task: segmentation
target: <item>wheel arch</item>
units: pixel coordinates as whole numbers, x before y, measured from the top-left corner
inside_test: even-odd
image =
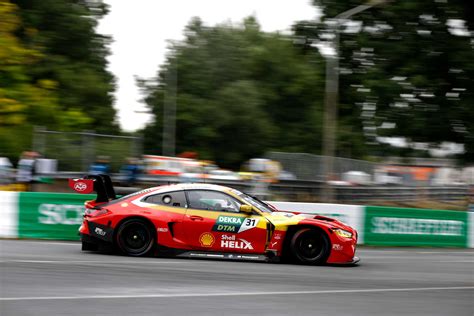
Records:
[[[316,230],[325,235],[326,235],[328,241],[330,245],[332,248],[332,244],[331,239],[329,235],[330,233],[329,228],[327,228],[327,232],[323,227],[317,225],[305,224],[299,225],[297,224],[295,225],[288,226],[288,228],[283,242],[282,253],[282,257],[287,259],[289,255],[290,247],[291,240],[294,234],[298,231],[305,228],[308,228]]]
[[[113,241],[115,244],[116,242],[117,233],[118,231],[120,226],[125,222],[132,219],[137,219],[142,220],[152,229],[154,237],[155,237],[155,243],[157,243],[158,237],[157,231],[156,227],[152,221],[146,217],[138,215],[130,215],[132,216],[127,216],[121,219],[116,225],[114,230]]]

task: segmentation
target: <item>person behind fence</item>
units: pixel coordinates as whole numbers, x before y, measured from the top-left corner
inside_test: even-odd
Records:
[[[126,184],[130,186],[135,184],[138,176],[140,172],[140,168],[138,163],[138,159],[131,157],[130,157],[126,159],[126,163],[122,166],[121,171],[121,173],[124,177]]]
[[[105,174],[109,174],[110,169],[109,164],[109,157],[105,156],[98,156],[95,162],[91,165],[89,169],[89,173],[93,175]]]
[[[34,180],[35,167],[35,163],[38,153],[30,151],[24,151],[21,155],[17,166],[17,170],[16,179],[18,183],[24,185],[23,189],[28,191],[32,189],[31,186]]]

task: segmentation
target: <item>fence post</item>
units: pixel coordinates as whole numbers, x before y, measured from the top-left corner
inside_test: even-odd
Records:
[[[130,147],[131,152],[131,156],[138,158],[140,158],[140,157],[143,152],[143,136],[141,135],[137,135],[137,137],[132,138],[131,141],[131,149]]]
[[[43,155],[43,156],[47,154],[45,152],[46,148],[46,138],[45,131],[46,133],[46,128],[42,126],[34,126],[33,133],[33,137],[32,150],[39,153]]]
[[[95,158],[95,150],[94,137],[93,135],[94,131],[86,130],[81,133],[81,140],[82,144],[81,148],[82,166],[82,171],[86,173],[89,169],[90,164],[91,165]]]

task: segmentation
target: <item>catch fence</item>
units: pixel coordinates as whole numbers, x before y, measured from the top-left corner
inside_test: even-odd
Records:
[[[324,170],[324,162],[325,156],[303,153],[268,152],[266,158],[280,162],[283,169],[295,175],[297,179],[301,180],[318,181],[324,181],[326,177]],[[356,171],[363,172],[373,177],[375,170],[378,166],[378,164],[372,162],[346,158],[336,157],[334,159],[333,177],[338,180],[342,179],[343,174],[350,171]]]
[[[37,126],[34,131],[33,140],[33,150],[39,153],[45,158],[58,159],[58,171],[72,171],[87,172],[94,161],[100,157],[108,161],[112,172],[118,172],[124,163],[127,157],[140,157],[142,154],[142,146],[143,142],[141,137],[133,136],[111,135],[98,134],[92,131],[74,132],[63,132],[47,130]]]

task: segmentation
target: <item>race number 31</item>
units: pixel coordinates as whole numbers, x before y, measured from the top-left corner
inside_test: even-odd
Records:
[[[259,221],[259,219],[253,218],[246,218],[242,224],[238,232],[239,233],[253,228],[256,227]]]

